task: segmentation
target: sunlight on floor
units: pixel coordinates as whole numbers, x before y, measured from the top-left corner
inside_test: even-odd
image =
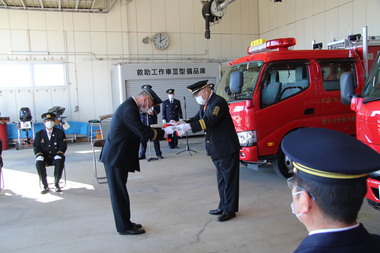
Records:
[[[39,202],[46,203],[64,199],[60,196],[64,193],[55,193],[54,190],[44,195],[40,193],[41,189],[39,187],[39,178],[37,172],[35,174],[6,169],[7,168],[3,168],[4,186],[3,191],[9,190],[13,193],[4,193],[8,196],[15,195],[21,196],[25,198],[32,199]],[[94,187],[92,185],[75,182],[71,181],[67,181],[63,191],[71,189],[75,189],[84,188],[88,190],[94,190]],[[48,181],[49,183],[54,181],[54,177],[48,177]]]

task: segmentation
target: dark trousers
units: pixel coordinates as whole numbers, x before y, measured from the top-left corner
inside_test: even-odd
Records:
[[[168,140],[172,140],[168,142],[169,146],[170,149],[174,149],[174,148],[178,147],[178,136],[176,132],[173,134],[171,134],[167,136]]]
[[[217,178],[218,188],[220,199],[218,208],[226,212],[238,212],[239,200],[239,154],[238,152],[231,155],[218,159],[214,159],[212,160],[217,169]]]
[[[124,168],[115,167],[104,163],[109,188],[110,196],[114,218],[117,232],[124,232],[132,228],[132,224],[130,220],[131,213],[130,212],[130,203],[129,196],[127,188],[128,170]]]
[[[52,160],[51,160],[44,158],[44,161],[37,161],[36,164],[37,171],[39,175],[39,177],[44,187],[44,189],[48,188],[47,175],[46,166],[50,166],[53,165],[54,167],[54,179],[55,177],[54,183],[55,187],[59,187],[59,182],[62,176],[64,166],[65,158],[66,157],[62,157],[62,159]]]
[[[155,152],[157,156],[161,156],[162,154],[161,150],[160,149],[160,144],[159,140],[155,140],[153,141],[154,145]],[[140,156],[145,156],[147,148],[147,141],[141,141],[141,145]]]

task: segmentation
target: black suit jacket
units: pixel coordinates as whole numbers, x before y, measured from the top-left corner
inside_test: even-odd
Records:
[[[239,152],[240,148],[239,140],[238,139],[229,110],[226,100],[213,92],[206,106],[205,112],[202,104],[197,115],[185,121],[189,122],[194,133],[205,129],[205,137],[208,144],[209,152],[212,159],[218,159],[236,152]]]
[[[125,168],[131,172],[140,171],[138,155],[140,140],[141,139],[149,140],[148,139],[154,140],[157,138],[162,138],[164,135],[164,131],[160,129],[154,129],[143,124],[140,119],[140,115],[138,107],[134,99],[130,97],[119,106],[113,114],[109,132],[102,150],[101,161],[106,164],[116,167]]]
[[[48,161],[53,161],[55,155],[60,155],[58,156],[64,157],[64,153],[66,152],[67,146],[67,142],[65,134],[63,130],[53,127],[52,134],[50,140],[49,140],[47,132],[45,128],[41,130],[36,133],[35,138],[33,142],[34,149],[34,153],[36,157],[41,155]]]
[[[310,253],[314,252],[333,253],[342,253],[375,252],[379,252],[380,235],[369,234],[362,224],[360,224],[359,227],[344,231],[340,232],[333,232],[316,234],[308,236],[305,238],[295,251],[295,253]]]
[[[179,100],[175,99],[173,99],[173,103],[170,103],[170,100],[168,99],[164,101],[162,105],[162,118],[167,121],[165,122],[169,122],[172,120],[179,121],[179,119],[183,118],[182,113],[181,104]]]

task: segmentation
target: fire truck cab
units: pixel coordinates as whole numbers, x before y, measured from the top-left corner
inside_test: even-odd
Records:
[[[355,93],[360,93],[364,84],[364,70],[360,54],[355,49],[317,50],[291,50],[296,43],[295,38],[282,38],[268,41],[261,40],[253,41],[248,49],[248,55],[231,62],[229,68],[225,71],[217,88],[217,93],[226,99],[229,104],[231,114],[239,139],[241,148],[240,153],[240,161],[249,167],[257,169],[259,165],[271,162],[277,174],[283,177],[289,177],[292,173],[292,165],[281,149],[281,141],[286,134],[296,129],[304,127],[322,127],[336,130],[355,136],[355,113],[346,105],[341,102],[340,83],[340,76],[344,73],[350,72]]]
[[[380,137],[379,133],[380,129],[380,54],[378,54],[376,60],[375,60],[368,78],[363,90],[362,96],[354,92],[354,85],[352,82],[352,76],[349,74],[344,74],[341,84],[342,100],[343,103],[351,105],[351,109],[356,112],[356,133],[357,139],[361,141],[375,150],[380,153]],[[380,211],[380,170],[370,174],[367,180],[367,193],[366,197],[369,205]]]

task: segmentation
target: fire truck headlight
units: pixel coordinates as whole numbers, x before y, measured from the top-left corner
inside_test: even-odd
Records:
[[[237,133],[239,140],[240,146],[244,147],[248,147],[253,146],[257,144],[256,131],[244,131],[246,132],[241,132]]]

